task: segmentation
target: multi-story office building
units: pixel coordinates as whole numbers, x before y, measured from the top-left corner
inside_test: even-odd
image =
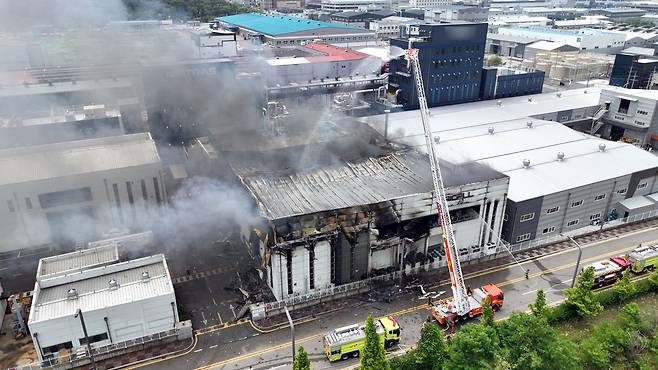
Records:
[[[479,99],[479,94],[487,28],[487,23],[465,23],[447,23],[413,26],[409,27],[409,36],[422,39],[414,42],[413,46],[419,49],[419,58],[422,68],[425,91],[429,106],[436,106],[475,101]],[[406,62],[403,58],[390,61],[389,92],[397,96],[397,100],[407,108],[417,108],[418,104],[413,75]],[[390,40],[391,46],[396,46],[406,50],[408,46],[408,40],[399,38]]]

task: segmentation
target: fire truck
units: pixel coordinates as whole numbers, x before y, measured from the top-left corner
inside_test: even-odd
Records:
[[[331,332],[323,337],[323,345],[324,351],[329,361],[335,361],[352,357],[358,357],[365,344],[365,325],[354,324],[352,325],[335,329]],[[389,348],[400,341],[401,330],[399,324],[393,316],[388,316],[374,320],[376,331],[379,336],[381,342],[385,348]]]
[[[647,271],[655,270],[658,266],[658,245],[653,245],[655,246],[641,247],[637,248],[630,253],[626,257],[631,269],[635,273],[641,273]]]
[[[497,309],[503,305],[503,292],[493,284],[489,284],[470,292],[466,288],[460,264],[459,254],[450,217],[447,198],[443,180],[436,153],[435,144],[429,124],[429,114],[418,56],[419,50],[412,47],[413,43],[422,39],[409,38],[409,46],[405,54],[408,69],[413,71],[423,127],[426,146],[430,164],[437,211],[439,217],[442,235],[442,240],[451,282],[453,297],[439,302],[429,310],[432,316],[442,324],[446,322],[452,323],[460,319],[474,316],[481,313],[483,301],[488,295]]]
[[[466,315],[460,315],[454,308],[454,304],[450,299],[437,302],[430,310],[432,316],[439,324],[448,326],[453,323],[467,317],[473,317],[482,314],[483,310],[483,306],[487,297],[489,297],[493,310],[496,311],[503,306],[504,294],[495,284],[488,284],[478,288],[474,289],[468,297],[469,308]]]
[[[594,287],[601,287],[605,285],[613,283],[622,278],[624,272],[629,266],[627,259],[622,256],[615,256],[605,260],[599,261],[583,267],[583,271],[591,266],[594,270]]]

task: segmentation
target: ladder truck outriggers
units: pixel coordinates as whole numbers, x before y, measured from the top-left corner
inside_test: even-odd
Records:
[[[459,256],[449,212],[448,204],[441,171],[437,160],[435,147],[429,124],[429,114],[418,56],[420,50],[413,48],[413,42],[423,40],[421,39],[409,38],[409,46],[404,56],[407,61],[407,69],[413,70],[425,139],[429,159],[438,215],[442,233],[442,239],[450,278],[453,297],[436,302],[430,309],[431,314],[439,323],[448,327],[452,326],[456,321],[481,314],[483,304],[488,296],[491,301],[492,307],[496,310],[502,306],[504,297],[503,292],[493,284],[489,284],[471,291],[466,287],[460,264]]]

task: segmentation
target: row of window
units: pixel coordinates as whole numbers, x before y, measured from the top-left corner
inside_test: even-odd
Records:
[[[542,234],[546,234],[554,232],[557,228],[554,226],[549,226],[551,227],[547,227],[542,230]],[[589,220],[592,221],[599,220],[601,217],[601,213],[599,212],[600,213],[596,213],[589,216]],[[569,227],[579,224],[580,220],[578,219],[568,221],[566,226]]]
[[[465,59],[457,59],[451,60],[453,59],[443,60],[433,60],[431,63],[434,69],[440,68],[451,67],[463,67],[461,66],[474,67],[481,66],[482,62],[480,58],[473,59],[467,58]]]
[[[646,115],[650,114],[646,111],[640,110],[637,110],[638,115],[639,114]]]
[[[450,47],[446,48],[442,48],[435,50],[434,54],[437,55],[442,55],[446,54],[446,52],[450,53],[450,52],[454,53],[469,52],[477,52],[481,50],[481,49],[480,45],[473,45],[469,46],[455,46],[451,48]]]
[[[531,213],[525,214],[520,217],[520,222],[528,221],[534,219],[536,213]],[[556,207],[549,208],[545,211],[547,215],[559,212],[561,206],[554,206]],[[575,208],[581,206],[584,202],[584,200],[579,200],[571,203],[571,208]],[[595,196],[593,201],[598,201],[606,199],[606,194],[604,193]],[[647,182],[642,183],[638,184],[637,189],[643,189],[649,186]],[[618,194],[625,194],[627,191],[626,187],[617,191]]]

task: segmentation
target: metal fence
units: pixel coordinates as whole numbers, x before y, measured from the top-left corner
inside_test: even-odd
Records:
[[[461,258],[462,261],[476,260],[482,258],[496,256],[502,253],[513,253],[528,249],[534,248],[567,240],[570,237],[576,237],[591,233],[621,226],[628,223],[632,223],[658,217],[658,209],[629,217],[614,220],[598,225],[592,225],[580,228],[573,231],[561,234],[557,233],[552,235],[510,245],[501,239],[500,243],[505,245],[496,247],[495,253],[488,254],[482,253],[471,253]],[[281,310],[285,305],[292,309],[296,305],[316,301],[339,294],[356,294],[359,290],[370,286],[374,283],[399,279],[400,272],[396,271],[392,273],[371,277],[351,283],[320,289],[304,294],[293,295],[282,300],[258,305],[259,309],[264,310],[266,317],[270,312]],[[413,275],[425,270],[437,269],[446,266],[446,259],[440,258],[429,264],[413,267],[407,267],[404,271],[404,275]]]
[[[105,356],[111,353],[154,342],[158,342],[168,338],[175,337],[178,333],[178,329],[171,329],[166,331],[160,332],[154,334],[120,342],[96,347],[92,343],[92,352],[95,358],[102,356],[105,359],[111,356]],[[66,355],[48,358],[43,361],[29,364],[21,365],[9,368],[9,370],[47,369],[56,366],[64,366],[68,364],[71,368],[81,366],[81,364],[74,364],[77,362],[89,359],[89,353],[86,346],[76,348],[76,351]]]

